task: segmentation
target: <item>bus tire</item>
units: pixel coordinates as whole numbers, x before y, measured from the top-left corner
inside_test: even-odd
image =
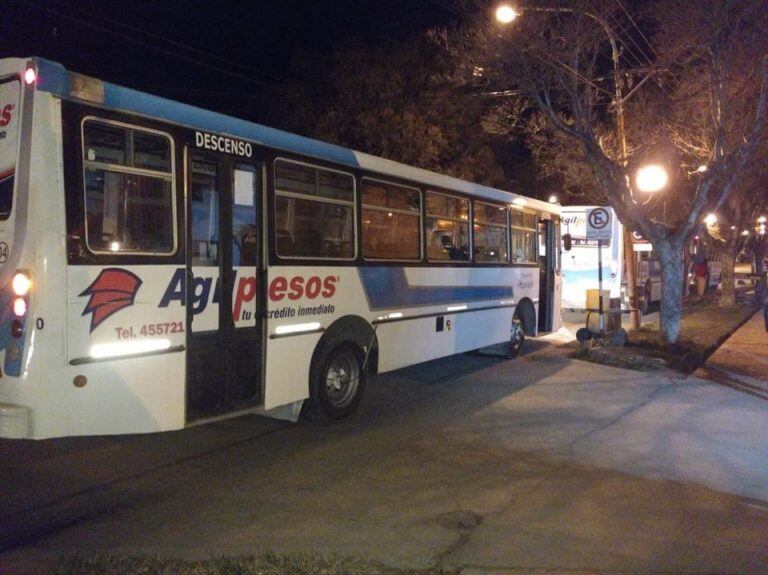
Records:
[[[507,356],[509,359],[513,359],[519,356],[524,346],[525,340],[525,327],[522,321],[516,316],[512,320],[510,339],[507,345]]]
[[[366,385],[366,374],[363,368],[364,355],[358,346],[348,341],[325,346],[314,359],[310,371],[310,380],[309,397],[303,404],[301,415],[306,420],[323,423],[341,420],[352,414],[358,407]]]

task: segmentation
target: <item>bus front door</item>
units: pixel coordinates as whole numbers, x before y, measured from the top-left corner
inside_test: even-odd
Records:
[[[261,404],[263,400],[262,388],[262,292],[259,280],[261,276],[262,236],[259,224],[264,165],[241,163],[228,157],[187,152],[187,262],[186,276],[187,344],[187,420],[193,420],[216,415]]]
[[[539,298],[538,331],[543,332],[549,332],[553,330],[555,309],[554,310],[555,296],[555,257],[557,248],[554,237],[555,228],[552,220],[539,220],[538,227],[539,249],[539,272],[540,276],[539,287]]]

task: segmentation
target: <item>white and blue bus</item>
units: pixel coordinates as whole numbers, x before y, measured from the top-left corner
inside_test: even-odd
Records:
[[[135,91],[73,73],[48,60],[12,58],[0,62],[0,437],[36,439],[61,436],[157,432],[253,411],[294,420],[301,413],[321,419],[340,419],[356,409],[368,375],[506,341],[511,355],[518,354],[525,336],[559,328],[559,207],[452,178]]]
[[[587,240],[586,213],[595,206],[562,206],[561,211],[563,233],[571,235],[571,249],[563,255],[563,291],[562,302],[563,308],[581,313],[587,308],[586,299],[587,289],[598,289],[599,261],[597,240]],[[615,214],[611,208],[611,239],[602,242],[601,253],[603,272],[603,290],[609,291],[611,299],[621,297],[623,242],[623,229]]]

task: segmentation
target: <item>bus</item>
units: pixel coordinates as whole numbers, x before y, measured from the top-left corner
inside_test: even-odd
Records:
[[[572,236],[572,248],[563,258],[563,307],[569,311],[582,312],[586,306],[586,290],[598,288],[598,266],[597,241],[586,241],[586,212],[597,206],[563,206],[561,213],[563,230]],[[653,304],[660,302],[661,296],[661,269],[657,254],[652,248],[651,244],[636,232],[633,232],[633,247],[636,278],[637,305],[642,314],[647,314]],[[629,308],[630,304],[627,294],[626,262],[624,256],[624,228],[612,208],[612,238],[610,242],[604,242],[602,247],[603,277],[604,290],[610,291],[610,298],[620,298],[624,307]]]
[[[502,342],[514,357],[527,336],[560,328],[559,207],[541,201],[445,176],[154,96],[67,71],[62,65],[39,58],[0,59],[0,437],[37,439],[66,436],[161,432],[251,412],[295,421],[301,415],[320,420],[342,419],[356,410],[368,376]]]
[[[571,249],[563,255],[563,291],[562,302],[563,308],[580,313],[586,309],[586,293],[588,289],[598,289],[599,262],[597,240],[587,240],[586,213],[597,206],[563,206],[561,212],[563,233],[571,235]],[[610,292],[610,298],[621,298],[621,287],[623,264],[623,228],[614,211],[610,208],[611,214],[611,240],[603,241],[600,247],[603,271],[603,289]]]

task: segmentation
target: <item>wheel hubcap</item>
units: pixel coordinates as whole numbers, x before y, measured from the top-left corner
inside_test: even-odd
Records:
[[[337,407],[341,408],[347,406],[354,398],[359,385],[360,369],[356,358],[352,352],[345,352],[334,357],[329,364],[326,374],[325,381],[325,388],[326,394],[330,403]]]

